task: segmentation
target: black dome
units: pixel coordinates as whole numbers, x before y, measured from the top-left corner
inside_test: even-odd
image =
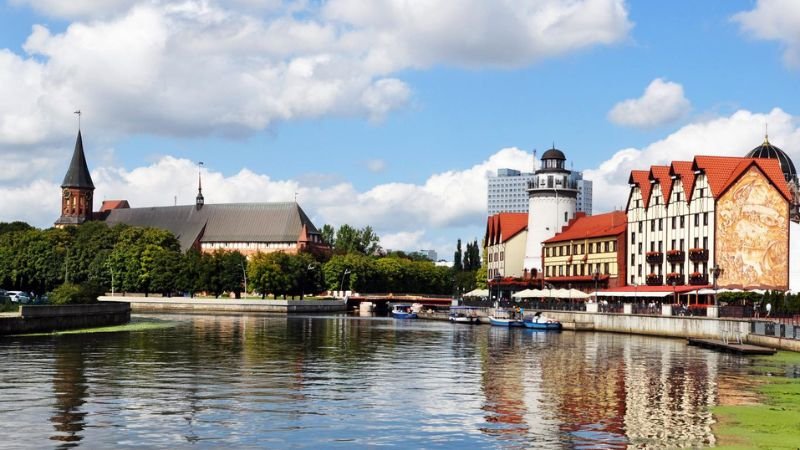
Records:
[[[768,158],[778,160],[785,178],[787,182],[792,181],[797,179],[796,169],[791,159],[784,151],[777,147],[772,145],[766,138],[764,143],[750,151],[745,157],[752,158]]]
[[[555,148],[551,148],[545,152],[544,153],[541,158],[542,160],[551,159],[566,160],[566,158],[563,152],[562,151]]]

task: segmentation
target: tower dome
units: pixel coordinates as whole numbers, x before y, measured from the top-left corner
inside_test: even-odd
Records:
[[[554,147],[550,149],[546,151],[545,151],[541,158],[542,160],[551,159],[566,160],[564,153],[560,150]]]
[[[778,160],[782,171],[787,182],[797,181],[797,175],[795,167],[790,157],[781,149],[773,145],[769,142],[766,136],[764,141],[761,145],[756,147],[746,154],[745,157],[752,158],[769,158]]]

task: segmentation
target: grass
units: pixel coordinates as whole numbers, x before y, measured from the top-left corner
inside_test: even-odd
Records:
[[[755,375],[755,380],[759,383],[755,389],[761,399],[761,404],[753,405],[719,406],[714,408],[713,412],[718,421],[714,428],[715,433],[718,437],[717,447],[725,449],[800,449],[800,379],[786,377],[787,367],[800,366],[800,354],[792,352],[778,352],[776,355],[757,359],[752,369],[765,375]]]
[[[18,336],[42,336],[65,335],[101,333],[132,332],[170,328],[175,326],[178,322],[146,318],[134,318],[129,323],[120,325],[78,329],[57,331],[46,333],[35,333],[20,335]]]

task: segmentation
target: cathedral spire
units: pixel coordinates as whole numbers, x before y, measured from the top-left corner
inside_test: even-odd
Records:
[[[62,183],[61,215],[54,225],[58,227],[73,225],[78,225],[93,218],[93,192],[95,188],[87,164],[83,146],[81,131],[79,129],[73,154],[69,167]]]
[[[87,164],[84,152],[81,133],[79,129],[72,158],[67,172],[61,186],[63,188],[84,188],[94,190],[94,186],[90,174]]]
[[[196,199],[196,209],[201,209],[204,204],[204,198],[202,192],[201,169],[204,163],[202,161],[198,163],[198,193]]]

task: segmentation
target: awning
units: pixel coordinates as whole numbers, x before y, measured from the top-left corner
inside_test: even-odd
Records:
[[[463,295],[465,297],[489,297],[489,293],[488,289],[475,289]]]
[[[668,292],[660,291],[644,291],[640,292],[626,291],[598,291],[597,294],[598,297],[614,297],[637,298],[663,298],[675,295],[672,291]]]

